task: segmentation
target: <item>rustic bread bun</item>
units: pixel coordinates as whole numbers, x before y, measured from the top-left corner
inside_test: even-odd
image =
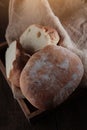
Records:
[[[54,45],[48,45],[41,50],[31,56],[31,57],[25,66],[21,74],[20,79],[20,85],[22,92],[29,102],[34,106],[39,109],[48,109],[54,107],[58,105],[68,98],[69,95],[76,89],[80,82],[82,78],[84,70],[83,71],[83,66],[78,56],[73,53],[67,49],[60,46]]]
[[[25,65],[29,58],[29,56],[25,54],[20,44],[16,41],[15,41],[11,43],[6,52],[6,72],[7,78],[11,83],[13,85],[17,87],[20,87],[19,82],[20,74]]]
[[[59,36],[56,30],[50,27],[47,26],[35,25],[36,24],[29,26],[21,36],[20,38],[20,42],[23,48],[28,52],[32,51],[30,52],[33,53],[41,49],[47,45],[52,44],[56,45],[59,41]]]

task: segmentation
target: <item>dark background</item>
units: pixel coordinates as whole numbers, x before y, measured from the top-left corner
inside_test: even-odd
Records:
[[[69,97],[67,101],[66,101],[57,108],[51,111],[43,113],[40,115],[30,120],[30,123],[28,122],[23,113],[17,102],[13,97],[12,93],[3,76],[1,72],[0,73],[0,130],[87,130],[87,89],[83,87],[84,88],[80,88],[78,87],[74,93]],[[8,22],[8,0],[0,0],[0,38],[0,42],[6,41],[5,40],[5,32]],[[5,49],[1,50],[0,51],[0,58],[2,58],[4,62],[4,59]]]
[[[8,8],[9,0],[0,0],[0,41],[4,41],[5,39],[5,30],[7,26],[8,22]]]

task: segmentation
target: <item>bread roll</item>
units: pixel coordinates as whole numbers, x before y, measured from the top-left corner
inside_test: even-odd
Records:
[[[19,82],[20,74],[22,70],[29,58],[29,56],[25,54],[20,44],[16,41],[15,41],[11,43],[6,52],[6,72],[7,78],[11,83],[13,85],[17,87],[21,86],[19,84]]]
[[[35,52],[41,49],[47,45],[52,44],[56,45],[57,44],[59,40],[59,36],[56,30],[50,27],[47,26],[35,25],[36,24],[29,26],[21,36],[20,38],[20,42],[23,48],[28,52],[34,53]]]
[[[31,57],[25,66],[21,74],[20,79],[20,85],[22,92],[27,99],[31,104],[37,108],[42,110],[49,109],[58,105],[68,98],[68,97],[78,86],[82,78],[84,71],[83,66],[78,56],[73,53],[67,49],[60,46],[54,45],[48,45],[41,50],[31,56]]]

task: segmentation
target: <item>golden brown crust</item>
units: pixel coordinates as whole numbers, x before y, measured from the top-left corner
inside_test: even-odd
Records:
[[[57,30],[49,26],[44,26],[35,24],[35,26],[41,28],[39,29],[45,30],[46,33],[49,34],[51,40],[58,38],[59,38],[59,36]]]
[[[66,49],[60,46],[53,45],[49,45],[47,46],[38,52],[33,55],[29,60],[25,66],[21,74],[20,79],[20,85],[22,92],[31,104],[40,109],[48,109],[56,106],[66,100],[69,95],[75,90],[80,82],[83,75],[83,66],[78,56]]]

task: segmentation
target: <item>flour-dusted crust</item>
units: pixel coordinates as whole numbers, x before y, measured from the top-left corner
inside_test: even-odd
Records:
[[[58,105],[68,98],[69,95],[76,89],[80,82],[83,75],[84,69],[83,71],[83,66],[78,56],[68,50],[67,49],[60,46],[53,45],[49,45],[47,46],[33,55],[29,60],[25,66],[21,74],[20,79],[20,85],[22,92],[26,98],[27,98],[30,103],[39,109],[48,109],[54,107]]]
[[[55,29],[48,26],[45,26],[33,24],[34,25],[29,26],[24,32],[21,36],[20,38],[20,42],[23,48],[28,52],[34,53],[35,52],[41,49],[47,45],[52,44],[56,45],[57,43],[58,45],[59,40],[59,36],[56,30]]]

